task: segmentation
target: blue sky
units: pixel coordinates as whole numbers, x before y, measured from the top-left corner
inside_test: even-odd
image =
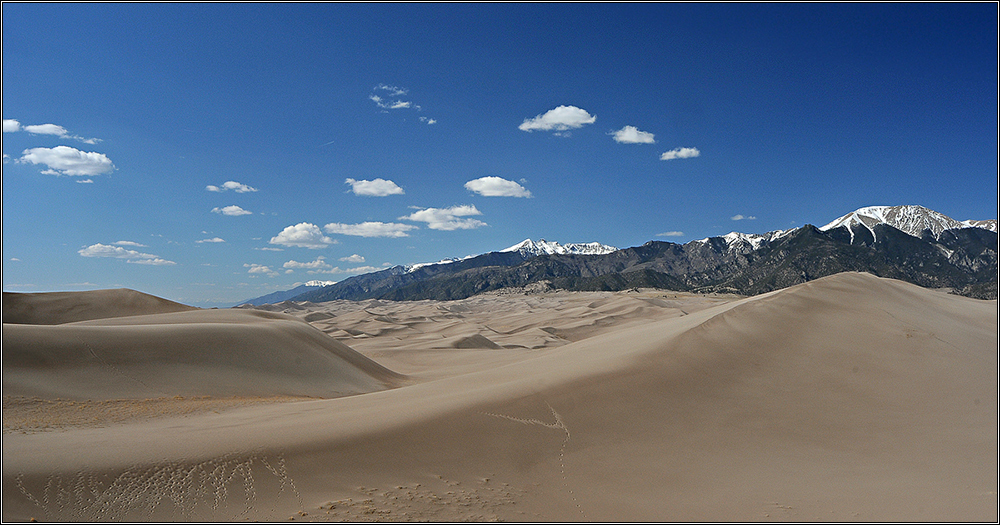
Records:
[[[682,242],[737,231],[753,233],[828,222],[861,206],[919,204],[960,220],[997,218],[997,4],[944,4],[3,4],[3,290],[24,292],[127,287],[198,306],[223,306],[310,280],[337,280],[390,265],[433,261],[505,248],[526,238],[633,246],[652,240]]]

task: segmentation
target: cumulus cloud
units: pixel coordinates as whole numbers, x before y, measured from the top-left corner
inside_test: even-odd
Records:
[[[307,273],[312,274],[355,274],[368,273],[385,269],[372,266],[362,266],[359,267],[344,269],[337,267],[326,269],[309,270]]]
[[[375,196],[379,197],[391,195],[404,194],[404,190],[391,180],[386,180],[379,178],[372,180],[357,180],[350,178],[346,178],[345,183],[351,185],[353,193],[360,196]]]
[[[24,150],[18,162],[45,165],[50,168],[41,172],[45,174],[73,176],[91,176],[109,173],[116,168],[108,157],[103,154],[94,152],[86,152],[67,146],[58,146],[53,148],[33,148]]]
[[[436,123],[436,119],[430,118],[423,116],[422,116],[418,118],[420,121],[429,124],[427,125],[432,125]]]
[[[54,124],[42,124],[40,125],[29,125],[23,126],[23,130],[30,133],[54,135],[64,137],[68,135],[68,131],[64,127]]]
[[[661,237],[679,237],[684,235],[684,233],[680,231],[667,231],[669,232],[665,232],[657,234],[656,236]]]
[[[467,190],[489,197],[530,197],[532,193],[516,182],[493,176],[488,176],[466,182],[464,186]]]
[[[356,254],[348,256],[339,258],[339,261],[345,262],[356,263],[362,263],[366,260],[363,256]]]
[[[692,147],[680,147],[663,153],[660,158],[662,160],[668,160],[690,158],[697,157],[700,155],[700,151],[696,148]]]
[[[147,247],[147,245],[132,241],[127,241],[123,240],[121,241],[117,241],[111,244],[121,246],[144,247]]]
[[[91,179],[85,179],[83,180],[77,180],[74,182],[81,184],[92,184],[95,182]]]
[[[206,186],[206,191],[221,192],[232,190],[238,193],[257,192],[257,189],[235,181],[227,181],[220,186],[210,185]]]
[[[215,238],[202,239],[194,242],[198,243],[222,243],[226,242],[225,240],[218,237],[213,237]]]
[[[337,241],[323,235],[319,227],[310,223],[304,222],[287,227],[276,236],[271,238],[268,243],[292,247],[302,247],[312,249],[320,249],[337,243]]]
[[[120,246],[108,245],[97,243],[77,251],[82,257],[111,258],[125,259],[128,263],[152,265],[173,265],[177,263],[163,259],[154,254],[142,253],[135,250],[125,249]]]
[[[314,261],[308,262],[300,262],[293,260],[288,261],[283,264],[283,268],[290,269],[302,269],[311,270],[328,269],[332,267],[329,264],[325,262],[325,257],[319,255]]]
[[[754,220],[757,218],[754,216],[744,216],[740,214],[738,214],[731,217],[731,220],[735,221],[744,220]]]
[[[474,205],[459,205],[443,209],[433,208],[421,209],[407,216],[399,217],[400,220],[407,220],[419,222],[426,222],[430,229],[449,231],[460,229],[474,229],[488,225],[476,219],[462,218],[475,215],[483,215]]]
[[[562,131],[579,128],[587,124],[591,124],[596,121],[596,117],[584,110],[574,106],[562,105],[530,119],[525,119],[519,127],[520,130],[529,132],[536,131],[549,131],[551,130]]]
[[[616,142],[628,144],[650,144],[655,143],[654,134],[647,132],[638,130],[635,126],[626,125],[621,129],[610,133]]]
[[[337,274],[366,273],[382,269],[369,266],[364,266],[355,268],[343,269],[332,266],[326,262],[324,257],[320,256],[313,261],[309,262],[300,262],[293,260],[288,261],[282,265],[286,269],[285,274],[293,273],[297,270],[304,270],[310,274]],[[343,258],[339,260],[353,262],[363,262],[364,258],[356,255]],[[352,257],[359,257],[361,261],[353,260]]]
[[[250,264],[244,264],[243,267],[249,268],[248,273],[254,276],[259,275],[265,275],[273,277],[279,274],[268,266],[254,263]]]
[[[418,228],[417,226],[398,223],[387,223],[375,221],[370,221],[356,224],[330,223],[325,225],[324,229],[327,233],[366,237],[389,237],[393,238],[408,237],[407,232]]]
[[[101,139],[93,138],[85,138],[80,136],[72,135],[62,126],[54,124],[26,125],[22,126],[18,120],[8,119],[3,119],[3,132],[10,132],[25,131],[29,133],[51,135],[57,136],[61,138],[77,140],[89,144],[95,144],[102,141]]]
[[[236,205],[232,205],[221,208],[216,207],[211,210],[213,213],[217,213],[222,214],[228,216],[238,216],[251,214],[253,213],[240,207]]]

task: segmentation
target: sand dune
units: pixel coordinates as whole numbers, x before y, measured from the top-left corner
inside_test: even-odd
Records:
[[[954,296],[864,274],[845,273],[753,298],[702,298],[647,291],[641,294],[581,294],[482,296],[458,302],[297,304],[298,321],[276,313],[245,311],[160,314],[119,324],[97,321],[49,327],[118,344],[106,354],[130,366],[129,374],[168,366],[176,341],[201,336],[196,326],[262,328],[225,353],[251,353],[239,374],[258,373],[259,391],[273,393],[296,372],[246,350],[279,325],[288,339],[338,338],[410,378],[397,388],[332,399],[251,406],[108,425],[27,433],[6,426],[8,388],[8,375],[8,337],[16,339],[22,361],[67,357],[46,334],[4,324],[3,519],[137,520],[173,519],[420,520],[861,521],[997,520],[997,303]],[[60,382],[101,372],[81,358],[57,376]],[[146,365],[134,346],[141,337],[165,340]],[[217,361],[188,358],[188,374],[223,368]],[[194,321],[201,314],[222,315],[202,324]],[[338,361],[334,378],[351,367]],[[210,341],[238,335],[221,330]],[[282,379],[263,378],[270,366]]]
[[[58,325],[5,325],[3,335],[3,372],[4,394],[74,399],[138,399],[176,395],[249,396],[297,395],[327,398],[383,390],[403,378],[298,320],[281,314],[233,310],[210,310],[105,319]]]
[[[189,311],[195,308],[129,289],[110,289],[83,292],[19,293],[3,292],[2,314],[4,323],[53,325],[95,319],[162,313]]]

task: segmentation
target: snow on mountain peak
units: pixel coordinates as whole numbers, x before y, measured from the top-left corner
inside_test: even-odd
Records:
[[[886,224],[912,236],[919,237],[925,229],[930,229],[935,237],[939,236],[944,230],[971,227],[985,227],[974,224],[980,221],[969,221],[961,222],[937,212],[918,205],[903,205],[899,206],[874,206],[864,207],[849,213],[818,229],[824,231],[844,226],[850,229],[857,225],[865,226],[875,236],[874,226],[878,224]],[[997,227],[993,221],[993,228]],[[853,230],[851,234],[853,241]],[[986,223],[990,221],[981,221]]]
[[[727,243],[729,250],[746,251],[750,251],[758,249],[763,243],[773,241],[795,231],[794,229],[772,231],[762,234],[749,234],[737,232],[731,232],[720,237]],[[710,238],[706,238],[692,242],[708,243]]]
[[[529,238],[513,246],[499,251],[504,252],[519,252],[526,255],[578,254],[579,255],[600,255],[610,253],[618,250],[618,248],[596,242],[584,243],[571,243],[563,244],[553,241],[548,241],[541,239],[538,241],[534,241]]]
[[[331,285],[336,283],[336,281],[330,281],[312,280],[307,282],[303,283],[303,286],[314,287],[322,287]]]

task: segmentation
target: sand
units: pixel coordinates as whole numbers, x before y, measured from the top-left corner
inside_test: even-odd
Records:
[[[844,273],[756,297],[704,296],[661,291],[481,295],[461,301],[285,303],[258,310],[188,310],[146,299],[135,313],[108,304],[108,292],[83,292],[54,306],[40,294],[4,295],[3,358],[3,520],[20,520],[579,521],[997,521],[997,302],[976,300],[858,273]],[[100,311],[101,316],[68,317],[67,311]]]

